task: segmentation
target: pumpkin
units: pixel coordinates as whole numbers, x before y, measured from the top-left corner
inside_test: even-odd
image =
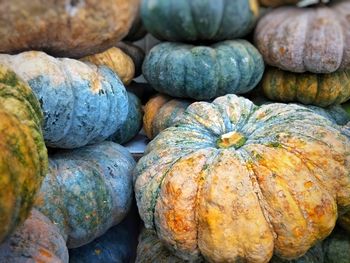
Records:
[[[340,104],[350,99],[350,74],[350,70],[344,71],[338,71],[330,74],[294,73],[288,72],[274,68],[268,68],[263,76],[262,85],[263,90],[266,97],[274,101],[291,102],[300,102],[304,104],[311,104],[323,107],[336,104]]]
[[[263,6],[274,7],[280,6],[282,5],[297,4],[300,6],[304,6],[309,5],[321,3],[327,3],[330,1],[328,0],[260,0],[260,2]]]
[[[141,75],[142,73],[142,65],[145,57],[145,53],[142,48],[133,44],[129,42],[119,42],[115,45],[119,48],[125,53],[129,56],[131,57],[135,66],[135,73],[134,77],[137,77]]]
[[[332,235],[323,242],[323,246],[325,261],[325,263],[346,263],[350,262],[350,236],[343,230],[339,228],[337,228],[333,231]]]
[[[213,41],[213,42],[243,37],[251,31],[254,26],[259,13],[259,6],[257,0],[239,0],[231,1],[219,0],[215,1],[205,0],[194,0],[190,1],[182,0],[171,0],[167,1],[159,0],[143,0],[141,3],[141,15],[144,25],[148,32],[161,40],[184,42],[205,41]]]
[[[178,43],[165,42],[153,47],[146,57],[143,66],[143,75],[155,90],[175,97],[190,98],[201,100],[213,98],[230,93],[240,94],[245,93],[251,90],[257,85],[261,78],[264,70],[264,63],[261,56],[254,46],[245,40],[236,40],[234,41],[226,41],[215,44],[211,46],[196,46]]]
[[[0,262],[14,262],[18,263],[23,262],[33,262],[58,263],[56,262],[68,263],[68,251],[65,242],[58,229],[47,217],[35,209],[33,209],[28,218],[5,243],[0,245]]]
[[[1,187],[0,196],[0,243],[8,237],[15,229],[20,224],[26,219],[33,204],[33,200],[47,171],[48,159],[47,152],[41,130],[41,125],[43,117],[39,103],[29,86],[22,81],[16,74],[0,64],[0,183]]]
[[[128,113],[128,102],[126,90],[116,74],[106,67],[98,67],[92,64],[88,65],[79,61],[65,58],[61,59],[54,58],[42,52],[30,51],[11,56],[11,55],[0,54],[0,62],[6,65],[16,72],[22,78],[27,81],[41,103],[44,116],[43,132],[46,144],[51,147],[64,148],[75,148],[104,140],[114,133],[125,121]]]
[[[105,233],[109,228],[119,223],[127,214],[131,205],[132,195],[132,177],[131,173],[134,167],[135,163],[130,153],[123,147],[112,142],[102,142],[102,143],[65,152],[58,153],[50,157],[50,161],[49,172],[44,181],[40,190],[36,203],[38,210],[48,217],[54,224],[58,226],[63,237],[67,242],[68,248],[75,248],[86,244]]]
[[[126,88],[128,92],[132,92],[134,94],[141,100],[142,104],[143,104],[147,103],[150,98],[157,93],[156,92],[148,83],[143,82],[139,82],[133,81],[131,84],[126,87]]]
[[[284,70],[295,72],[331,73],[340,70],[350,69],[350,31],[348,30],[350,26],[350,22],[348,18],[350,14],[350,1],[343,1],[329,6],[323,6],[306,8],[288,7],[284,7],[278,8],[269,12],[259,20],[255,32],[255,42],[257,47],[263,56],[266,63]]]
[[[165,95],[159,94],[150,99],[145,106],[144,110],[145,112],[143,119],[143,126],[145,133],[149,139],[153,139],[157,135],[163,130],[173,125],[177,119],[182,117],[184,112],[191,102],[187,100],[183,100],[173,99]]]
[[[190,260],[202,257],[212,262],[233,262],[237,261],[266,262],[275,254],[286,259],[293,259],[301,256],[318,241],[323,239],[329,235],[335,224],[338,211],[341,215],[350,208],[350,178],[349,174],[350,156],[350,142],[331,121],[300,105],[275,103],[257,106],[247,99],[233,95],[227,95],[216,99],[212,103],[197,102],[190,105],[175,126],[165,129],[148,145],[144,157],[140,159],[134,171],[135,193],[140,215],[148,229],[156,230],[158,236],[164,244],[182,259]]]
[[[128,100],[129,106],[127,119],[126,120],[123,124],[123,125],[108,139],[120,144],[124,144],[128,142],[132,139],[138,134],[141,129],[142,125],[143,112],[141,103],[137,96],[130,92],[128,92]]]
[[[134,20],[130,29],[127,35],[123,40],[128,41],[134,42],[139,40],[143,38],[147,33],[146,29],[144,27],[139,13],[138,13]]]
[[[2,15],[0,19],[0,35],[1,39],[0,48],[0,53],[16,53],[28,50],[42,50],[56,56],[73,57],[79,58],[88,55],[100,52],[113,46],[115,42],[121,39],[127,34],[136,15],[138,10],[139,0],[89,0],[53,1],[37,0],[29,2],[25,0],[16,0],[12,1],[2,1],[0,4],[0,12]]]
[[[125,85],[130,83],[134,77],[135,71],[135,66],[132,59],[120,49],[116,47],[112,47],[104,52],[87,56],[80,60],[84,62],[89,62],[99,66],[103,65],[108,67],[114,71],[119,77]]]

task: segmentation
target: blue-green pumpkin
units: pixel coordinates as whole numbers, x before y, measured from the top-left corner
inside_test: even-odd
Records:
[[[145,27],[152,35],[161,40],[185,42],[204,41],[218,41],[239,38],[244,36],[251,31],[254,26],[259,13],[259,6],[257,0],[190,0],[170,0],[166,1],[162,0],[143,0],[141,6],[141,16]]]
[[[196,46],[178,43],[165,42],[153,47],[145,59],[143,66],[143,75],[155,90],[176,97],[187,98],[191,98],[199,100],[210,99],[223,95],[230,94],[241,94],[246,93],[253,89],[258,83],[262,77],[264,70],[264,63],[262,57],[255,47],[246,40],[237,40],[233,41],[223,41],[210,46]]]
[[[128,112],[128,100],[125,88],[117,75],[108,68],[103,66],[99,67],[91,64],[86,64],[76,60],[65,58],[54,58],[42,52],[30,51],[11,56],[12,55],[0,54],[0,63],[6,65],[21,77],[28,82],[41,104],[44,115],[44,119],[43,132],[46,144],[51,147],[64,148],[75,148],[105,140],[112,134],[125,122]]]
[[[136,136],[139,132],[142,126],[142,121],[143,115],[142,106],[141,102],[137,96],[130,92],[128,92],[128,100],[129,106],[127,119],[125,121],[109,139],[117,143],[122,144],[126,143]]]
[[[60,229],[60,233],[67,242],[67,246],[70,248],[78,247],[86,244],[105,233],[109,228],[121,222],[128,212],[130,208],[132,200],[132,171],[135,165],[135,162],[130,153],[123,147],[115,143],[106,141],[99,144],[84,147],[70,151],[66,151],[55,154],[50,159],[49,172],[43,183],[36,202],[36,207],[54,223]]]

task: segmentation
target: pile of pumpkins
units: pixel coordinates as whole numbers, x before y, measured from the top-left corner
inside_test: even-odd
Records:
[[[350,263],[350,105],[346,103],[350,98],[350,1],[346,0],[151,0],[109,0],[33,1],[15,0],[0,2],[0,179],[0,262],[136,262],[164,262],[343,263]],[[132,140],[142,130],[149,140],[144,156],[137,163],[124,145]],[[147,52],[132,43],[143,38],[148,33],[162,41]],[[134,81],[142,74],[147,83]]]

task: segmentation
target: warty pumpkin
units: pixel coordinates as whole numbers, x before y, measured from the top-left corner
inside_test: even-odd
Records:
[[[115,46],[119,48],[125,53],[132,59],[135,66],[135,72],[134,79],[142,74],[142,65],[145,57],[145,53],[143,49],[129,42],[118,42]]]
[[[350,69],[350,21],[348,17],[350,16],[350,1],[342,1],[328,6],[319,6],[306,8],[288,7],[281,7],[269,12],[260,19],[255,30],[255,42],[257,47],[263,56],[266,63],[284,70],[295,72],[331,73],[340,70]]]
[[[105,140],[111,135],[125,122],[128,112],[128,100],[126,90],[119,78],[113,71],[106,67],[102,66],[98,67],[92,64],[88,65],[77,60],[65,58],[54,58],[42,52],[31,51],[13,55],[0,54],[0,62],[13,70],[22,78],[27,81],[39,100],[44,114],[43,132],[46,144],[51,147],[64,148],[75,148]]]
[[[135,162],[130,153],[123,147],[112,142],[102,142],[102,143],[84,147],[77,149],[58,153],[50,157],[50,165],[48,174],[43,183],[36,202],[36,208],[50,219],[59,229],[61,234],[66,241],[68,248],[75,248],[86,244],[105,233],[108,229],[122,221],[127,214],[130,208],[132,199],[132,171],[135,165]]]
[[[35,0],[29,2],[25,0],[13,0],[9,1],[1,1],[0,6],[0,36],[2,40],[0,44],[0,53],[16,53],[29,50],[41,50],[56,56],[73,57],[78,58],[103,51],[111,47],[127,34],[137,13],[139,5],[139,0],[85,0],[57,1]]]
[[[216,99],[213,103],[197,102],[190,105],[176,125],[161,132],[148,146],[144,157],[139,160],[134,172],[135,192],[140,214],[147,228],[156,230],[158,237],[179,257],[189,260],[197,259],[202,256],[209,261],[233,261],[268,262],[274,253],[282,258],[291,259],[301,256],[318,241],[328,236],[334,227],[338,215],[346,212],[350,207],[350,189],[349,162],[350,142],[331,121],[300,105],[273,103],[258,107],[248,100],[234,95],[228,95]]]
[[[143,75],[153,88],[158,91],[175,97],[190,98],[198,100],[210,99],[231,93],[238,94],[242,94],[251,90],[257,85],[261,78],[264,71],[264,63],[262,57],[255,47],[245,40],[228,41],[220,42],[210,46],[196,46],[178,43],[165,42],[153,47],[146,57],[143,66]]]
[[[0,64],[0,183],[1,187],[0,196],[0,243],[6,239],[27,217],[33,204],[34,197],[40,187],[41,183],[47,172],[48,160],[47,152],[42,134],[41,127],[43,116],[39,103],[29,86],[25,83],[12,71]]]
[[[262,82],[262,86],[265,96],[273,101],[292,102],[300,102],[304,104],[310,104],[324,107],[336,104],[340,104],[345,102],[350,99],[350,69],[345,71],[338,71],[328,74],[298,73],[293,73],[270,67],[265,71]]]
[[[238,0],[232,1],[218,0],[214,1],[208,0],[170,0],[166,1],[160,0],[143,0],[141,3],[141,16],[146,30],[157,38],[161,40],[185,42],[206,41],[213,41],[213,42],[243,37],[251,31],[254,26],[259,13],[259,5],[257,0]]]

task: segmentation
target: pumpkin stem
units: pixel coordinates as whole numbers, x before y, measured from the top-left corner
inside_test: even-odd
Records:
[[[220,148],[227,148],[234,147],[235,149],[239,149],[240,147],[244,145],[247,140],[247,138],[242,134],[238,132],[234,131],[232,131],[221,136],[217,141],[217,146]]]

